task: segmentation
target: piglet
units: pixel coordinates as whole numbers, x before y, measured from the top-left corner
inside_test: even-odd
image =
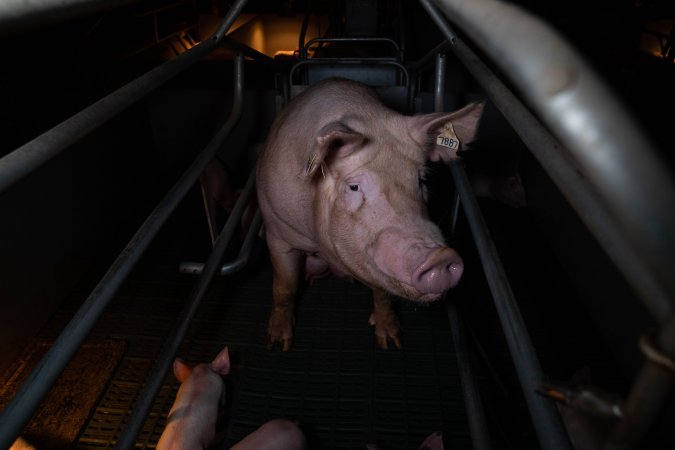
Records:
[[[157,450],[193,450],[207,448],[214,440],[219,407],[223,403],[225,392],[224,381],[222,377],[230,372],[229,348],[225,347],[210,364],[204,363],[191,367],[178,358],[174,361],[173,368],[174,374],[181,384],[174,403],[167,418],[167,425],[157,445]]]

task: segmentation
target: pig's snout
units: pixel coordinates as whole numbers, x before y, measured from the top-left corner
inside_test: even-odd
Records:
[[[414,287],[420,292],[426,294],[441,294],[447,290],[456,286],[461,278],[464,268],[462,259],[456,251],[447,247],[439,247],[430,252],[421,265],[413,272],[412,281]]]

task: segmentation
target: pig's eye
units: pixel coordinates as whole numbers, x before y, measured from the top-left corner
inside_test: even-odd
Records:
[[[356,184],[349,184],[349,189],[354,192],[358,192],[360,189],[360,185]]]

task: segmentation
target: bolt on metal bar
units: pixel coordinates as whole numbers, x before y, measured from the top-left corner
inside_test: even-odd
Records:
[[[535,351],[497,251],[472,190],[461,160],[450,164],[451,173],[460,196],[462,205],[473,236],[499,317],[524,396],[541,446],[545,449],[570,449],[570,443],[560,421],[560,417],[553,402],[538,395],[536,389],[544,379]]]
[[[514,84],[545,124],[560,140],[601,196],[622,234],[669,294],[671,302],[675,296],[675,278],[671,274],[675,260],[675,180],[650,143],[606,86],[574,50],[548,25],[514,5],[496,0],[434,0],[434,4],[498,65]]]
[[[0,159],[0,193],[107,121],[162,84],[175,76],[212,51],[221,41],[228,30],[248,0],[239,0],[230,10],[213,36],[173,59],[160,65],[84,109]]]
[[[522,103],[494,74],[461,39],[455,37],[451,48],[455,54],[481,85],[489,97],[540,163],[613,262],[624,276],[654,317],[660,321],[665,321],[673,312],[673,303],[666,289],[649,269],[646,263],[626,241],[626,237],[610,214],[602,200],[595,192],[588,179],[582,176],[566,154],[563,145],[551,135]],[[422,0],[422,3],[446,37],[456,36],[435,8],[429,4],[429,0]]]
[[[129,419],[115,448],[125,450],[134,448],[136,438],[152,407],[155,398],[171,365],[177,351],[201,302],[205,295],[213,278],[219,270],[223,254],[229,245],[236,230],[240,219],[247,205],[248,200],[255,186],[255,168],[251,172],[241,195],[237,201],[230,216],[220,233],[212,250],[202,273],[187,302],[179,316],[180,320],[170,333],[152,369],[140,394]]]
[[[262,217],[259,209],[255,215],[238,255],[234,260],[224,263],[221,267],[219,273],[221,276],[230,275],[242,269],[247,263],[250,258],[250,255],[262,224]],[[179,272],[187,274],[193,274],[198,275],[202,273],[205,266],[203,263],[189,262],[182,262],[179,266]]]
[[[243,57],[239,54],[235,62],[235,94],[231,112],[224,125],[148,217],[117,258],[83,304],[27,379],[0,414],[0,448],[9,448],[33,414],[46,394],[78,349],[116,292],[150,244],[152,240],[214,156],[231,130],[239,120],[242,108],[243,84]]]

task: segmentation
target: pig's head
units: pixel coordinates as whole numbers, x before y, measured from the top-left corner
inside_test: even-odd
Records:
[[[437,145],[439,134],[446,134],[449,121],[461,146],[473,141],[483,104],[472,104],[454,113],[441,113],[416,116],[404,116],[382,108],[375,117],[371,114],[345,116],[321,128],[309,152],[302,175],[307,183],[316,183],[315,212],[315,227],[321,255],[339,270],[350,274],[372,288],[379,288],[401,297],[421,301],[433,301],[448,289],[457,285],[463,273],[463,261],[454,249],[447,247],[437,226],[428,219],[425,200],[425,161],[454,160],[457,150]]]

